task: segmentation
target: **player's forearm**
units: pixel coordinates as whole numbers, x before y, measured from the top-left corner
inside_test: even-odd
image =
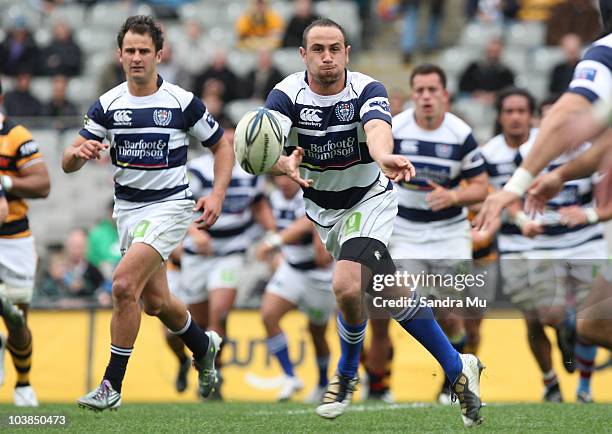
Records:
[[[211,194],[224,199],[228,187],[231,179],[235,158],[233,147],[225,138],[222,138],[215,146],[211,148],[215,158],[214,165],[214,181]]]
[[[537,175],[555,159],[572,147],[578,145],[584,141],[570,134],[568,130],[568,125],[572,125],[574,118],[582,112],[590,109],[590,103],[583,97],[579,95],[570,93],[565,93],[553,107],[548,115],[543,119],[542,124],[535,140],[533,147],[521,165],[525,169],[533,176]]]
[[[268,202],[264,197],[262,199],[253,204],[252,210],[255,221],[261,225],[265,229],[269,231],[276,231],[276,222],[272,212],[272,210]]]
[[[0,227],[2,224],[6,219],[8,215],[8,204],[4,196],[0,196]]]
[[[23,176],[14,177],[10,177],[11,188],[6,191],[11,194],[23,198],[43,198],[47,197],[50,191],[50,180],[46,168],[37,173],[34,173]]]
[[[393,154],[393,139],[390,126],[385,122],[381,120],[372,120],[366,124],[365,129],[367,140],[367,145],[371,156],[374,161],[378,161],[388,155]]]
[[[480,203],[485,200],[488,192],[488,179],[485,173],[470,180],[467,185],[455,190],[456,196],[457,204],[461,206],[468,206]]]
[[[280,232],[281,239],[283,244],[294,244],[298,242],[303,239],[306,235],[311,233],[312,229],[312,223],[306,216],[297,219],[293,222],[286,228]]]
[[[610,149],[612,136],[612,132],[607,131],[594,142],[593,146],[586,151],[555,170],[564,182],[587,177],[594,173],[598,168],[608,150]]]
[[[86,164],[86,160],[79,158],[77,155],[78,148],[71,146],[64,151],[62,158],[62,168],[65,173],[71,173],[79,170]]]

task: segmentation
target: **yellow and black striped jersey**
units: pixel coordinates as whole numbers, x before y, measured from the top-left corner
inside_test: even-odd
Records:
[[[43,161],[38,144],[34,141],[30,132],[23,126],[4,118],[0,114],[0,175],[9,175],[13,177],[18,177],[21,170]],[[28,206],[23,198],[13,195],[9,192],[5,192],[9,207],[9,214],[7,219],[0,227],[0,238],[19,238],[31,235],[27,215]]]

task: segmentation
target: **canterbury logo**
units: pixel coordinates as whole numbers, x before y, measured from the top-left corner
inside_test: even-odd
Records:
[[[323,111],[318,109],[305,108],[301,110],[300,115],[300,119],[307,122],[321,122],[322,118],[318,115]]]
[[[132,119],[131,118],[132,111],[130,110],[119,110],[113,113],[113,119],[116,124],[126,124],[131,123]]]

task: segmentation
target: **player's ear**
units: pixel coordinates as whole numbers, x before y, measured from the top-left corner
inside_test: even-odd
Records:
[[[305,64],[306,62],[306,50],[305,48],[300,46],[299,49],[300,56],[301,56]]]
[[[156,62],[157,64],[161,63],[162,56],[162,52],[163,48],[156,52]]]
[[[350,62],[349,61],[349,57],[352,47],[353,46],[347,45],[345,49],[346,49],[346,63]]]
[[[117,58],[119,61],[120,63],[122,60],[122,56],[121,54],[122,52],[120,48],[117,48],[116,55],[117,53]]]

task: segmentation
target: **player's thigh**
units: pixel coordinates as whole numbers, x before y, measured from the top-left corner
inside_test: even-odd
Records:
[[[28,305],[32,299],[36,270],[37,257],[33,237],[27,237],[23,238],[9,239],[0,238],[0,281],[5,284],[0,283],[0,295],[5,295],[12,303]]]
[[[163,261],[157,250],[145,243],[138,242],[131,245],[118,264],[113,274],[113,295],[120,298],[129,297],[139,298],[145,286],[154,275],[159,272],[162,267]],[[163,277],[165,278],[165,267]]]
[[[269,292],[265,292],[262,298],[260,310],[263,322],[267,325],[277,325],[283,316],[292,310],[296,309],[297,305],[292,302],[275,293]]]
[[[509,253],[501,256],[500,263],[500,270],[502,278],[502,290],[510,299],[514,306],[523,311],[530,311],[535,309],[535,304],[529,286],[529,262],[526,253]]]

